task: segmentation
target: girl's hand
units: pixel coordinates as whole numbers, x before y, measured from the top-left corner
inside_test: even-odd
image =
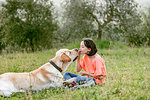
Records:
[[[88,75],[88,73],[86,72],[80,72],[81,76]]]
[[[81,52],[82,51],[78,50],[78,57],[76,63],[76,71],[79,72],[81,71],[82,67],[80,65],[80,56]]]
[[[79,49],[78,54],[79,57],[81,53],[81,52]]]
[[[94,78],[96,76],[93,74],[91,74],[87,72],[80,72],[81,76],[88,75],[86,76]]]

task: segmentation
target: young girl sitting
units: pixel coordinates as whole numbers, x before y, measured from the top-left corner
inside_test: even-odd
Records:
[[[81,75],[82,76],[71,73],[68,72],[64,73],[64,79],[67,80],[63,83],[67,84],[65,83],[71,84],[76,83],[80,85],[77,85],[71,88],[73,89],[81,87],[93,85],[97,84],[98,85],[102,85],[104,82],[104,80],[106,76],[107,75],[104,61],[100,56],[101,55],[97,54],[97,49],[95,44],[93,40],[89,38],[83,38],[80,44],[80,48],[78,52],[78,57],[76,63],[76,70],[78,73],[79,71]],[[80,55],[83,54],[85,55],[80,59]],[[80,71],[83,69],[84,69],[84,71]]]

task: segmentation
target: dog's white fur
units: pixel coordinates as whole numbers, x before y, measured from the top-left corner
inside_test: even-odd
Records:
[[[9,96],[14,92],[23,92],[31,90],[38,90],[47,89],[51,87],[61,87],[63,83],[63,77],[60,71],[59,71],[52,65],[48,62],[39,68],[35,70],[30,72],[20,73],[5,73],[1,75],[0,76],[0,95]],[[78,54],[76,49],[71,50],[65,49],[60,49],[60,50],[56,52],[56,56],[55,57],[51,59],[55,64],[61,68],[63,72],[64,72],[77,56]]]

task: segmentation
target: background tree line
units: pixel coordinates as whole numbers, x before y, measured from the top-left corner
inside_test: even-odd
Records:
[[[58,25],[58,17],[56,13],[52,2],[48,0],[6,0],[6,3],[2,5],[2,9],[0,11],[0,50],[6,50],[10,51],[13,50],[17,50],[34,51],[44,49],[48,49],[58,45],[61,43],[66,43],[71,42],[84,37],[92,37],[99,40],[104,39],[115,41],[123,41],[127,43],[131,46],[150,46],[150,8],[148,13],[139,13],[138,8],[137,10],[138,5],[132,0],[73,0],[64,0],[63,4],[64,11],[62,17]]]
[[[52,3],[46,0],[6,0],[7,3],[2,5],[3,8],[1,10],[1,27],[0,25],[1,33],[0,31],[1,37],[1,45],[3,45],[1,49],[5,47],[5,48],[10,49],[19,49],[28,51],[32,51],[39,50],[43,48],[50,48],[52,47],[51,43],[53,36],[53,32],[57,30],[57,24],[53,15],[52,16],[53,5]]]

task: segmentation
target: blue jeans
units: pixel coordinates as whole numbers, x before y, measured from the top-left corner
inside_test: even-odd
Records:
[[[86,82],[91,81],[89,80],[94,80],[94,82],[96,81],[92,78],[84,76],[77,75],[72,73],[66,72],[67,73],[63,73],[65,74],[63,75],[65,80],[67,80],[71,78],[75,78],[76,76],[76,78],[75,82],[79,84],[80,85],[85,83]]]

